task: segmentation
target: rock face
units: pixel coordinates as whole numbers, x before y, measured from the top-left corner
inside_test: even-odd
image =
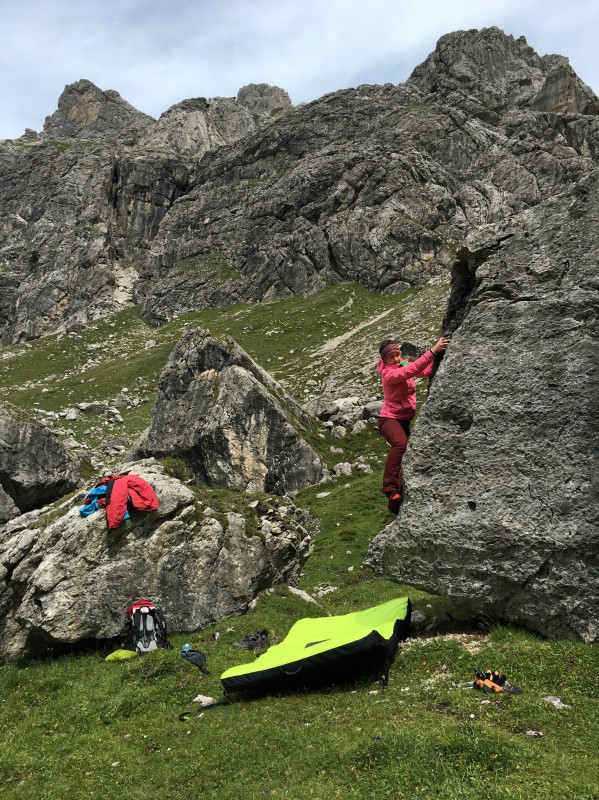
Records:
[[[406,497],[398,519],[374,541],[367,561],[391,578],[426,587],[468,607],[554,637],[577,637],[589,642],[599,640],[599,413],[599,374],[597,352],[599,333],[599,217],[599,171],[578,182],[575,193],[561,195],[501,226],[491,226],[466,242],[454,267],[453,291],[445,325],[456,333],[433,385],[430,396],[420,415],[404,463]]]
[[[244,611],[259,591],[281,582],[297,583],[302,566],[312,549],[311,535],[316,529],[308,514],[290,504],[252,511],[256,529],[250,529],[247,521],[252,515],[233,512],[218,516],[198,505],[192,491],[164,473],[162,466],[149,462],[128,465],[132,473],[140,475],[155,488],[161,507],[150,514],[137,513],[115,531],[107,531],[105,515],[101,510],[82,520],[77,512],[82,496],[55,508],[65,515],[45,525],[42,516],[35,522],[12,520],[0,534],[0,659],[40,656],[78,646],[87,646],[99,640],[111,640],[123,634],[127,604],[136,597],[149,597],[163,608],[171,631],[192,631]]]
[[[595,115],[599,113],[599,101],[590,88],[580,81],[564,57],[555,55],[540,57],[526,42],[524,36],[517,39],[506,37],[500,29],[493,27],[479,31],[473,30],[461,31],[441,37],[434,52],[411,74],[409,81],[436,98],[442,96],[447,104],[493,124],[499,124],[502,118],[514,111],[565,112]]]
[[[262,83],[260,84],[250,84],[240,89],[237,95],[237,103],[241,106],[255,113],[268,115],[274,117],[292,108],[292,104],[288,93],[279,87],[275,87]]]
[[[79,464],[55,436],[40,426],[20,420],[20,411],[8,404],[0,402],[0,524],[20,513],[37,508],[76,488],[79,478]]]
[[[224,146],[236,141],[256,130],[260,117],[232,98],[214,98],[209,101],[204,98],[188,99],[172,107],[162,115],[155,125],[148,129],[146,135],[141,138],[135,149],[135,159],[147,157],[152,151],[163,157],[165,153],[176,153],[178,157],[183,158],[189,168],[192,162],[201,159],[205,153],[214,148]]]
[[[571,190],[597,163],[598,99],[561,56],[539,56],[526,43],[495,28],[449,33],[404,85],[364,86],[334,93],[295,109],[284,90],[255,83],[240,90],[237,98],[185,99],[154,121],[129,106],[116,92],[103,92],[84,80],[67,88],[40,136],[0,144],[0,331],[13,342],[64,329],[138,301],[149,321],[157,325],[187,310],[233,303],[308,294],[340,281],[355,280],[374,290],[397,292],[433,279],[446,280],[456,248],[479,226],[506,220],[560,192]]]
[[[46,120],[43,134],[27,133],[19,142],[0,142],[0,241],[3,249],[0,264],[0,332],[16,342],[67,329],[131,305],[141,265],[145,262],[150,245],[172,203],[186,191],[198,162],[210,148],[223,146],[248,135],[271,118],[267,113],[256,113],[228,98],[187,100],[166,111],[157,122],[133,108],[115,92],[101,90],[85,79],[64,88],[57,111]]]
[[[150,429],[136,446],[133,456],[173,456],[183,459],[192,469],[195,477],[213,487],[230,487],[243,491],[265,491],[281,495],[318,483],[323,476],[324,467],[318,455],[300,436],[289,420],[292,414],[298,427],[310,428],[310,418],[271,376],[254,362],[233,340],[219,341],[199,328],[184,335],[173,352],[162,374]]]

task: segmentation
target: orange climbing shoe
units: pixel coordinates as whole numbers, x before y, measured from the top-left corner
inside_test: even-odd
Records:
[[[390,512],[394,514],[398,514],[402,499],[402,495],[400,493],[388,494],[388,502],[387,507]]]

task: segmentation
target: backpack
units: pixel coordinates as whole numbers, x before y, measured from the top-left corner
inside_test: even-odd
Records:
[[[128,645],[129,649],[142,653],[150,652],[161,647],[170,649],[172,647],[167,637],[167,624],[163,612],[153,602],[143,598],[132,602],[127,609],[128,631]]]

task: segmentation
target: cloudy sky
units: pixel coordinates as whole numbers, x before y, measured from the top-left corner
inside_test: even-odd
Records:
[[[0,0],[0,138],[17,138],[28,128],[41,131],[46,116],[54,112],[63,87],[85,77],[104,90],[113,89],[138,109],[156,118],[173,104],[192,97],[235,96],[242,85],[264,82],[284,87],[295,104],[315,99],[328,92],[367,83],[401,83],[433,49],[440,35],[461,29],[497,26],[517,38],[522,35],[539,54],[556,53],[567,56],[579,76],[599,94],[599,60],[596,56],[599,25],[599,1],[591,0],[334,0]]]

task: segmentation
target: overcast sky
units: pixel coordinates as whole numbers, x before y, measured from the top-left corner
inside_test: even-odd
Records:
[[[138,109],[156,118],[174,104],[191,97],[235,96],[239,88],[249,83],[269,83],[287,89],[294,104],[315,99],[326,93],[366,83],[402,83],[433,49],[440,36],[455,30],[496,26],[517,38],[522,35],[539,54],[558,53],[568,57],[577,74],[599,94],[599,61],[598,57],[599,0],[341,0],[0,0],[0,138],[18,138],[28,128],[41,131],[46,116],[54,112],[65,85],[86,77],[103,90],[112,89]]]

